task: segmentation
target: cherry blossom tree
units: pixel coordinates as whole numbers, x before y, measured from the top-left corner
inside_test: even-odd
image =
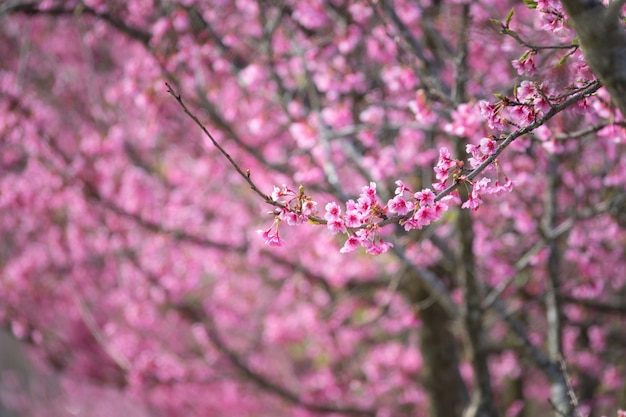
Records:
[[[622,1],[600,1],[402,0],[156,0],[6,0],[0,4],[0,231],[0,324],[28,345],[39,366],[65,381],[54,396],[30,394],[41,401],[18,401],[11,378],[0,374],[0,401],[27,415],[115,413],[88,407],[85,396],[107,398],[111,391],[142,406],[126,415],[323,416],[450,416],[613,415],[626,406],[624,347],[626,343],[626,189],[623,53]]]

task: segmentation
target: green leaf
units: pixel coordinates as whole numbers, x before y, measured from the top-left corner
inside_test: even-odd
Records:
[[[524,0],[524,2],[529,9],[536,9],[537,7],[537,2],[532,0]]]
[[[510,23],[514,14],[514,9],[510,9],[512,10],[508,13],[506,20],[505,27],[508,29]]]
[[[556,68],[560,67],[566,62],[570,55],[571,54],[567,54],[561,58],[557,63],[555,66]]]
[[[529,55],[531,51],[529,50],[527,51],[517,60],[522,61],[526,60]]]

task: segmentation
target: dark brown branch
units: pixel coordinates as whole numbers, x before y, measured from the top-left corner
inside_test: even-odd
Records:
[[[404,42],[406,48],[401,43],[400,47],[407,49],[409,53],[415,56],[419,62],[417,70],[420,79],[425,85],[428,93],[440,101],[447,104],[452,104],[445,89],[436,73],[436,65],[428,60],[421,44],[402,20],[395,10],[389,0],[373,1],[375,0],[367,0],[372,9],[378,11],[381,19],[385,24],[391,26],[397,31],[399,36]],[[388,36],[395,40],[396,34],[390,32]]]
[[[166,83],[168,93],[173,96],[182,108],[185,113],[192,119],[209,139],[211,142],[229,162],[237,172],[257,195],[259,195],[266,203],[281,208],[285,207],[282,204],[275,202],[272,198],[261,191],[252,180],[249,170],[245,172],[231,156],[216,140],[200,120],[188,108],[183,101],[181,95],[175,93],[169,83]]]
[[[250,367],[241,356],[227,345],[218,332],[215,325],[207,315],[192,306],[185,305],[176,307],[182,316],[194,322],[204,323],[209,338],[218,351],[229,359],[232,365],[248,379],[263,390],[275,395],[292,404],[314,412],[325,413],[336,413],[370,417],[377,415],[374,410],[361,409],[354,407],[347,407],[318,404],[303,400],[298,394],[286,388],[279,385]]]
[[[101,13],[90,7],[81,3],[76,8],[67,8],[62,6],[45,9],[38,8],[36,3],[32,2],[21,2],[11,2],[0,7],[0,16],[5,13],[22,13],[30,16],[43,15],[73,17],[83,14],[95,17],[104,21],[110,25],[131,37],[139,41],[146,46],[148,46],[151,38],[151,34],[138,28],[128,25],[122,20],[108,13]]]
[[[87,180],[74,175],[70,176],[60,169],[56,169],[54,173],[62,178],[66,182],[75,184],[81,187],[86,198],[98,204],[121,217],[131,220],[146,229],[155,233],[171,236],[174,239],[191,243],[199,246],[212,248],[230,252],[244,252],[246,247],[219,242],[189,233],[179,229],[174,229],[168,228],[157,222],[151,221],[144,218],[139,214],[130,212],[121,207],[101,194],[97,188]],[[68,167],[72,162],[72,158],[63,151],[47,133],[39,130],[38,133],[47,145],[54,155],[58,156]],[[30,117],[32,113],[30,109],[24,106],[18,97],[8,96],[12,105],[19,109],[26,117]]]

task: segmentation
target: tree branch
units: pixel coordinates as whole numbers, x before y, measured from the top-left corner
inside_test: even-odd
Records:
[[[151,34],[140,29],[132,26],[108,13],[101,13],[90,7],[82,3],[73,8],[67,8],[62,6],[46,9],[37,8],[37,3],[30,1],[11,1],[0,6],[0,16],[6,13],[21,13],[32,16],[37,15],[66,16],[76,16],[82,14],[90,15],[104,21],[113,27],[133,38],[139,41],[146,46],[148,46],[151,38]]]
[[[229,347],[227,345],[221,337],[210,317],[204,314],[192,306],[187,305],[177,306],[177,309],[182,316],[194,322],[204,323],[209,338],[220,353],[227,357],[233,366],[247,378],[262,389],[278,396],[284,400],[292,404],[314,412],[325,413],[336,413],[370,417],[374,417],[376,414],[375,410],[362,409],[354,407],[346,407],[312,403],[304,400],[296,393],[288,389],[277,384],[258,372],[251,368],[240,355]]]
[[[173,96],[182,108],[185,113],[200,127],[203,132],[209,139],[215,148],[217,148],[222,155],[226,158],[236,171],[244,180],[256,194],[260,196],[265,202],[276,207],[283,208],[283,205],[274,201],[271,197],[262,192],[251,179],[250,172],[249,170],[245,172],[242,169],[234,160],[230,155],[216,140],[195,114],[193,114],[183,102],[181,95],[175,93],[169,83],[166,83],[168,93]]]

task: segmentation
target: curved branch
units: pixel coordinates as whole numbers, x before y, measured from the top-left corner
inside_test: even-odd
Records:
[[[138,28],[129,25],[125,22],[106,12],[102,13],[82,3],[73,8],[67,8],[62,6],[45,9],[38,8],[36,2],[28,2],[12,1],[0,6],[0,15],[11,13],[22,13],[29,16],[44,15],[74,17],[83,14],[95,17],[104,21],[116,29],[139,41],[147,47],[153,35]]]
[[[182,316],[195,322],[203,323],[209,338],[218,351],[228,358],[232,365],[248,379],[264,390],[275,395],[292,404],[314,412],[325,413],[336,413],[370,417],[374,417],[376,414],[375,410],[362,409],[354,407],[346,407],[312,403],[303,399],[296,393],[275,383],[265,376],[256,371],[236,352],[226,344],[217,330],[215,323],[211,322],[211,318],[189,305],[183,305],[176,308]]]

